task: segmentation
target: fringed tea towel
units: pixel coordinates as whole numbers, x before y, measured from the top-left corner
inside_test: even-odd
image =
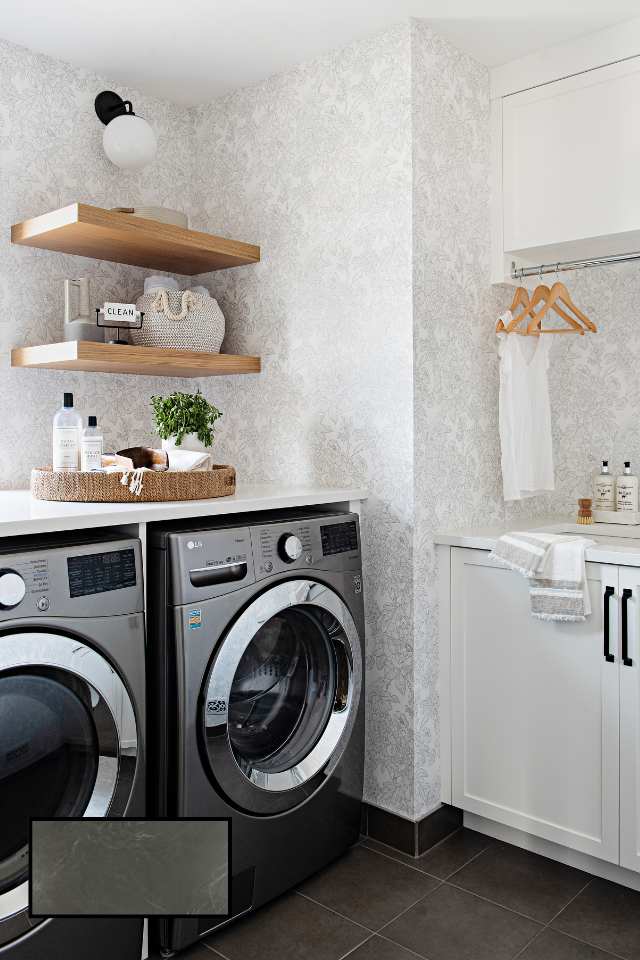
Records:
[[[489,558],[498,561],[529,579],[531,612],[535,618],[548,621],[565,622],[583,622],[591,613],[591,607],[586,572],[585,552],[587,548],[596,545],[594,541],[582,537],[526,532],[513,532],[499,537]]]

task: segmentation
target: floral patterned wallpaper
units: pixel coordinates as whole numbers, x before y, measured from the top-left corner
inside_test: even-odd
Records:
[[[0,220],[3,237],[0,253],[0,490],[27,487],[31,466],[50,462],[51,420],[65,390],[72,390],[81,412],[98,414],[108,448],[116,449],[153,438],[148,396],[166,388],[166,380],[96,374],[10,369],[9,352],[12,347],[62,339],[63,309],[63,280],[67,277],[90,276],[92,307],[107,300],[134,300],[148,271],[9,244],[10,224],[79,200],[107,207],[151,203],[182,209],[191,214],[193,159],[192,145],[193,117],[181,108],[115,85],[120,94],[131,99],[137,112],[151,120],[160,140],[158,158],[140,174],[120,171],[107,160],[102,149],[102,126],[94,112],[93,101],[99,90],[113,88],[109,81],[0,39]]]
[[[265,370],[260,377],[202,383],[207,395],[226,412],[217,449],[222,460],[235,463],[244,478],[298,482],[363,483],[369,490],[364,532],[367,627],[367,737],[366,796],[369,801],[410,817],[413,809],[413,634],[410,586],[412,575],[413,491],[411,224],[412,217],[410,32],[408,24],[372,40],[362,42],[199,108],[196,132],[197,194],[204,202],[203,228],[262,243],[262,261],[258,266],[209,275],[208,280],[231,325],[224,349],[261,352]]]
[[[415,513],[414,555],[415,639],[414,657],[415,775],[414,815],[417,820],[440,803],[438,680],[439,669],[436,576],[433,537],[438,530],[500,520],[502,511],[497,413],[497,359],[490,321],[497,315],[501,296],[489,283],[490,220],[489,213],[489,71],[434,33],[423,21],[412,22],[413,134],[413,206]]]
[[[27,486],[31,464],[49,460],[51,418],[64,390],[73,390],[82,413],[97,413],[110,448],[154,440],[147,398],[167,388],[166,380],[9,369],[9,347],[57,339],[61,332],[64,277],[91,276],[93,301],[135,298],[148,271],[9,245],[9,224],[78,199],[106,206],[158,203],[186,210],[194,226],[262,244],[261,264],[202,277],[220,301],[227,319],[226,351],[260,353],[264,372],[258,376],[201,380],[199,386],[224,412],[216,444],[218,461],[236,463],[241,480],[363,484],[370,492],[364,523],[367,623],[367,733],[366,800],[416,820],[439,802],[438,636],[433,535],[437,529],[508,519],[522,509],[502,505],[497,424],[497,356],[490,330],[510,291],[489,286],[489,103],[487,71],[417,20],[190,111],[116,86],[154,126],[161,142],[157,160],[141,174],[122,174],[105,159],[92,98],[110,82],[0,40],[0,215],[6,235],[0,253],[0,490]],[[551,370],[558,494],[539,504],[540,513],[566,507],[590,488],[590,472],[600,458],[640,460],[640,440],[628,412],[637,393],[633,303],[640,286],[632,267],[587,271],[570,282],[571,290],[608,337],[558,338]],[[194,389],[195,381],[170,381],[175,388]]]

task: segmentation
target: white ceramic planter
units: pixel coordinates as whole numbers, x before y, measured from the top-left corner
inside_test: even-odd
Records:
[[[179,451],[189,451],[206,452],[207,448],[199,439],[195,433],[184,435],[182,442],[178,447],[175,441],[175,436],[166,440],[162,440],[162,451],[168,451],[176,450]]]

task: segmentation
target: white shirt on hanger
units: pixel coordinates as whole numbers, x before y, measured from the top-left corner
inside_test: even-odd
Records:
[[[500,333],[499,340],[500,374],[499,421],[504,500],[518,500],[555,489],[552,445],[548,374],[551,337],[547,335],[527,336]],[[508,310],[503,319],[506,327],[511,318]]]

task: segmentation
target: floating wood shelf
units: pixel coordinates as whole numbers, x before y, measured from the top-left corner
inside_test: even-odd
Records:
[[[194,275],[231,267],[256,263],[260,260],[260,247],[251,244],[226,239],[209,234],[80,203],[75,203],[68,206],[14,225],[11,229],[12,243],[187,275]]]
[[[209,376],[259,373],[261,368],[260,357],[225,354],[217,354],[82,341],[71,341],[36,346],[13,348],[11,355],[11,366],[16,367],[40,368],[63,370],[192,378]]]

